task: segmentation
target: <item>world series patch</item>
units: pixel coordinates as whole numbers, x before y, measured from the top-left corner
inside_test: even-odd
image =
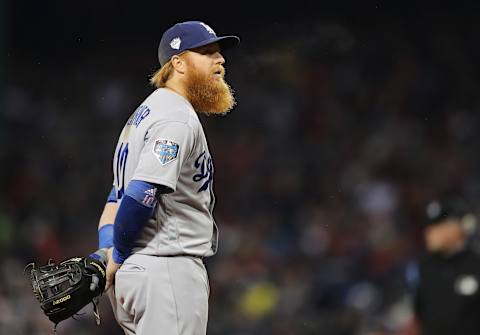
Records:
[[[179,145],[173,141],[161,139],[157,139],[155,143],[153,150],[153,152],[163,166],[177,158],[179,150]]]

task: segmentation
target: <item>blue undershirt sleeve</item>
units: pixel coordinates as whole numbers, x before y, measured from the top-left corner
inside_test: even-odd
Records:
[[[121,264],[130,256],[135,242],[146,223],[152,216],[156,203],[156,195],[157,189],[156,185],[144,181],[136,180],[131,180],[124,194],[115,219],[113,235],[113,259],[116,263]]]

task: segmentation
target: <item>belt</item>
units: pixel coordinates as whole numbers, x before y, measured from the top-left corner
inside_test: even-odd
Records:
[[[204,256],[201,256],[192,254],[188,254],[182,253],[184,254],[165,255],[161,255],[160,257],[192,257],[202,259],[204,259]]]
[[[186,253],[167,255],[153,255],[147,254],[135,253],[133,254],[137,254],[145,256],[160,257],[192,257],[197,258],[202,260],[206,257],[204,256],[197,255],[191,254],[186,254]]]

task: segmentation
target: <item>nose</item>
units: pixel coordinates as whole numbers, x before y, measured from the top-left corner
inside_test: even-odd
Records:
[[[223,65],[225,63],[225,59],[224,58],[220,52],[216,52],[215,55],[215,63],[221,65]]]

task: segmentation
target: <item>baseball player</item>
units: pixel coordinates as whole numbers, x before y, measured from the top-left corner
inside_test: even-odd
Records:
[[[213,190],[213,163],[205,135],[197,113],[218,114],[224,115],[234,107],[235,101],[231,90],[224,80],[224,59],[221,52],[240,43],[237,36],[218,37],[207,24],[195,20],[176,24],[163,33],[158,52],[161,67],[150,80],[157,89],[135,110],[126,123],[120,135],[113,159],[114,183],[99,223],[99,247],[108,249],[107,282],[106,286],[117,321],[126,334],[201,335],[207,332],[209,286],[207,274],[202,258],[214,255],[217,249],[218,232],[212,213],[215,201]]]

